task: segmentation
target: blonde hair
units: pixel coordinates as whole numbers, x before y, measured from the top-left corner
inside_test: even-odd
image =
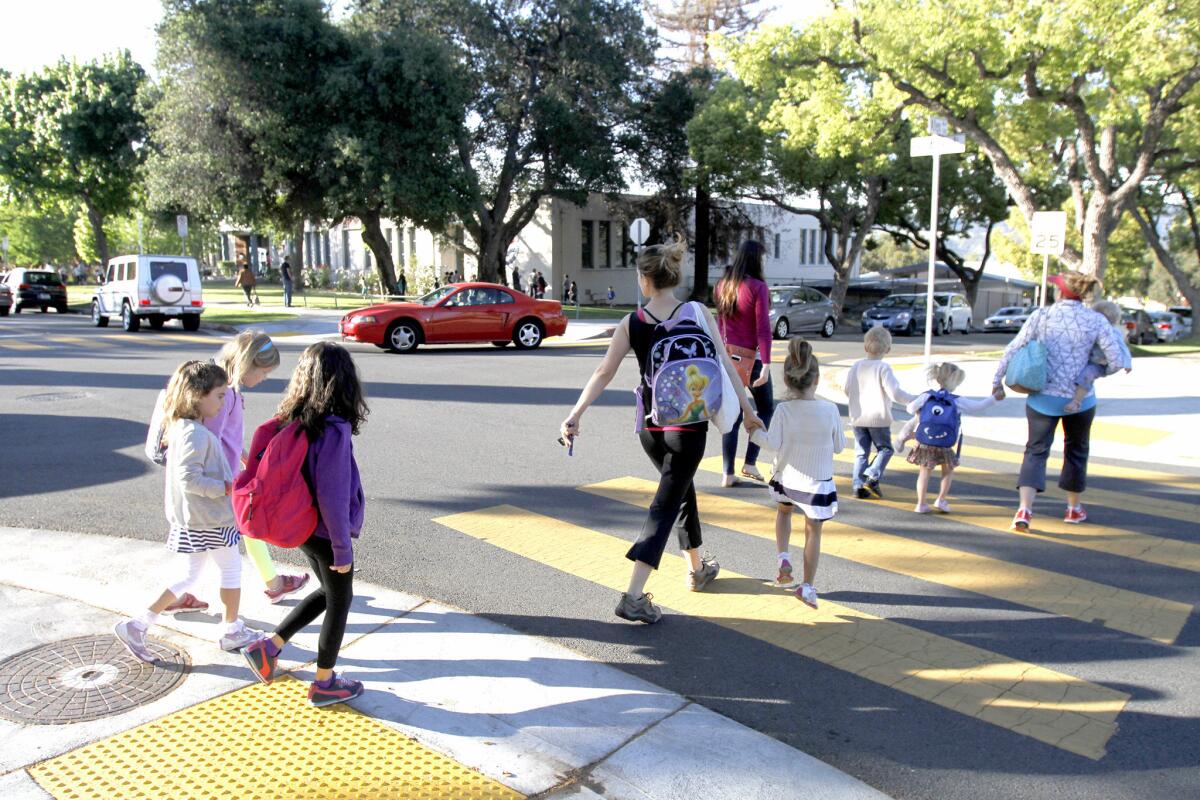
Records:
[[[685,370],[685,384],[689,390],[695,385],[702,390],[708,387],[710,381],[708,377],[702,374],[698,366],[694,365],[689,365]]]
[[[177,420],[184,419],[199,420],[199,402],[213,390],[229,385],[228,377],[224,369],[211,361],[192,360],[183,363],[174,372],[168,384],[165,392],[162,428],[165,437]]]
[[[1080,298],[1085,300],[1093,296],[1101,289],[1102,285],[1099,279],[1092,275],[1085,274],[1074,270],[1070,270],[1060,273],[1068,289]]]
[[[952,392],[961,384],[965,377],[965,372],[955,364],[950,362],[945,362],[931,365],[926,372],[928,381],[935,383],[948,392]]]
[[[231,384],[240,386],[252,367],[271,371],[280,364],[280,355],[278,349],[268,335],[259,330],[246,330],[239,333],[224,345],[215,358],[215,362],[224,369]]]
[[[637,267],[639,274],[647,278],[656,289],[666,289],[676,287],[682,279],[682,262],[687,250],[686,243],[682,237],[677,236],[673,242],[650,246],[643,249],[637,260]]]
[[[880,356],[890,351],[892,344],[892,337],[889,331],[883,326],[873,326],[866,331],[863,340],[864,349],[867,354],[873,356]]]
[[[819,364],[812,350],[811,344],[799,336],[789,341],[788,352],[783,366],[785,384],[796,393],[803,393],[818,383],[819,379]]]
[[[1096,302],[1092,305],[1092,309],[1106,318],[1111,325],[1118,325],[1122,318],[1122,310],[1116,303],[1106,300],[1101,300]]]

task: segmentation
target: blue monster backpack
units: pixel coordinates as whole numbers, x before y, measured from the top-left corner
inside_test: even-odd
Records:
[[[956,395],[944,390],[940,389],[929,393],[928,397],[919,412],[919,422],[915,436],[918,443],[929,446],[954,448],[960,442],[960,414],[956,401]]]

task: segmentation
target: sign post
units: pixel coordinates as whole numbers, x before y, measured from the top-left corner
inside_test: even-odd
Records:
[[[926,301],[926,310],[924,352],[924,361],[926,368],[931,364],[931,357],[934,305],[934,290],[936,278],[937,222],[940,173],[940,156],[965,152],[965,138],[963,134],[949,135],[948,121],[940,117],[932,117],[929,125],[931,136],[913,137],[910,144],[910,157],[932,157],[932,184],[929,236],[929,256]]]
[[[1065,239],[1067,216],[1065,211],[1034,212],[1030,221],[1030,252],[1043,254],[1043,267],[1040,286],[1039,305],[1046,306],[1048,263],[1050,255],[1061,256],[1065,248]]]
[[[639,217],[630,224],[629,233],[630,239],[634,244],[636,248],[636,254],[640,255],[641,248],[649,237],[650,226],[647,220]],[[635,295],[637,299],[637,305],[640,310],[641,306],[641,297],[640,286],[637,275],[641,274],[636,271],[636,260],[635,262]]]
[[[177,231],[181,239],[183,248],[181,255],[186,255],[188,231],[188,218],[186,214],[177,215]]]

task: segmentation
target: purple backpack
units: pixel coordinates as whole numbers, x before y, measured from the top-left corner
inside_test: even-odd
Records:
[[[655,427],[696,424],[715,418],[722,401],[722,369],[714,342],[696,317],[695,306],[687,302],[667,320],[656,321],[642,381],[635,391],[637,396],[639,430],[647,418]]]

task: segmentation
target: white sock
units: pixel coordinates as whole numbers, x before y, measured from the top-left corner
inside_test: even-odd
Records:
[[[790,553],[786,551],[777,553],[780,563],[786,561],[790,563]]]
[[[224,623],[223,634],[227,635],[235,633],[239,631],[243,624],[240,618],[230,622]]]
[[[140,615],[135,617],[135,621],[144,628],[147,629],[157,623],[159,614],[148,609]]]

